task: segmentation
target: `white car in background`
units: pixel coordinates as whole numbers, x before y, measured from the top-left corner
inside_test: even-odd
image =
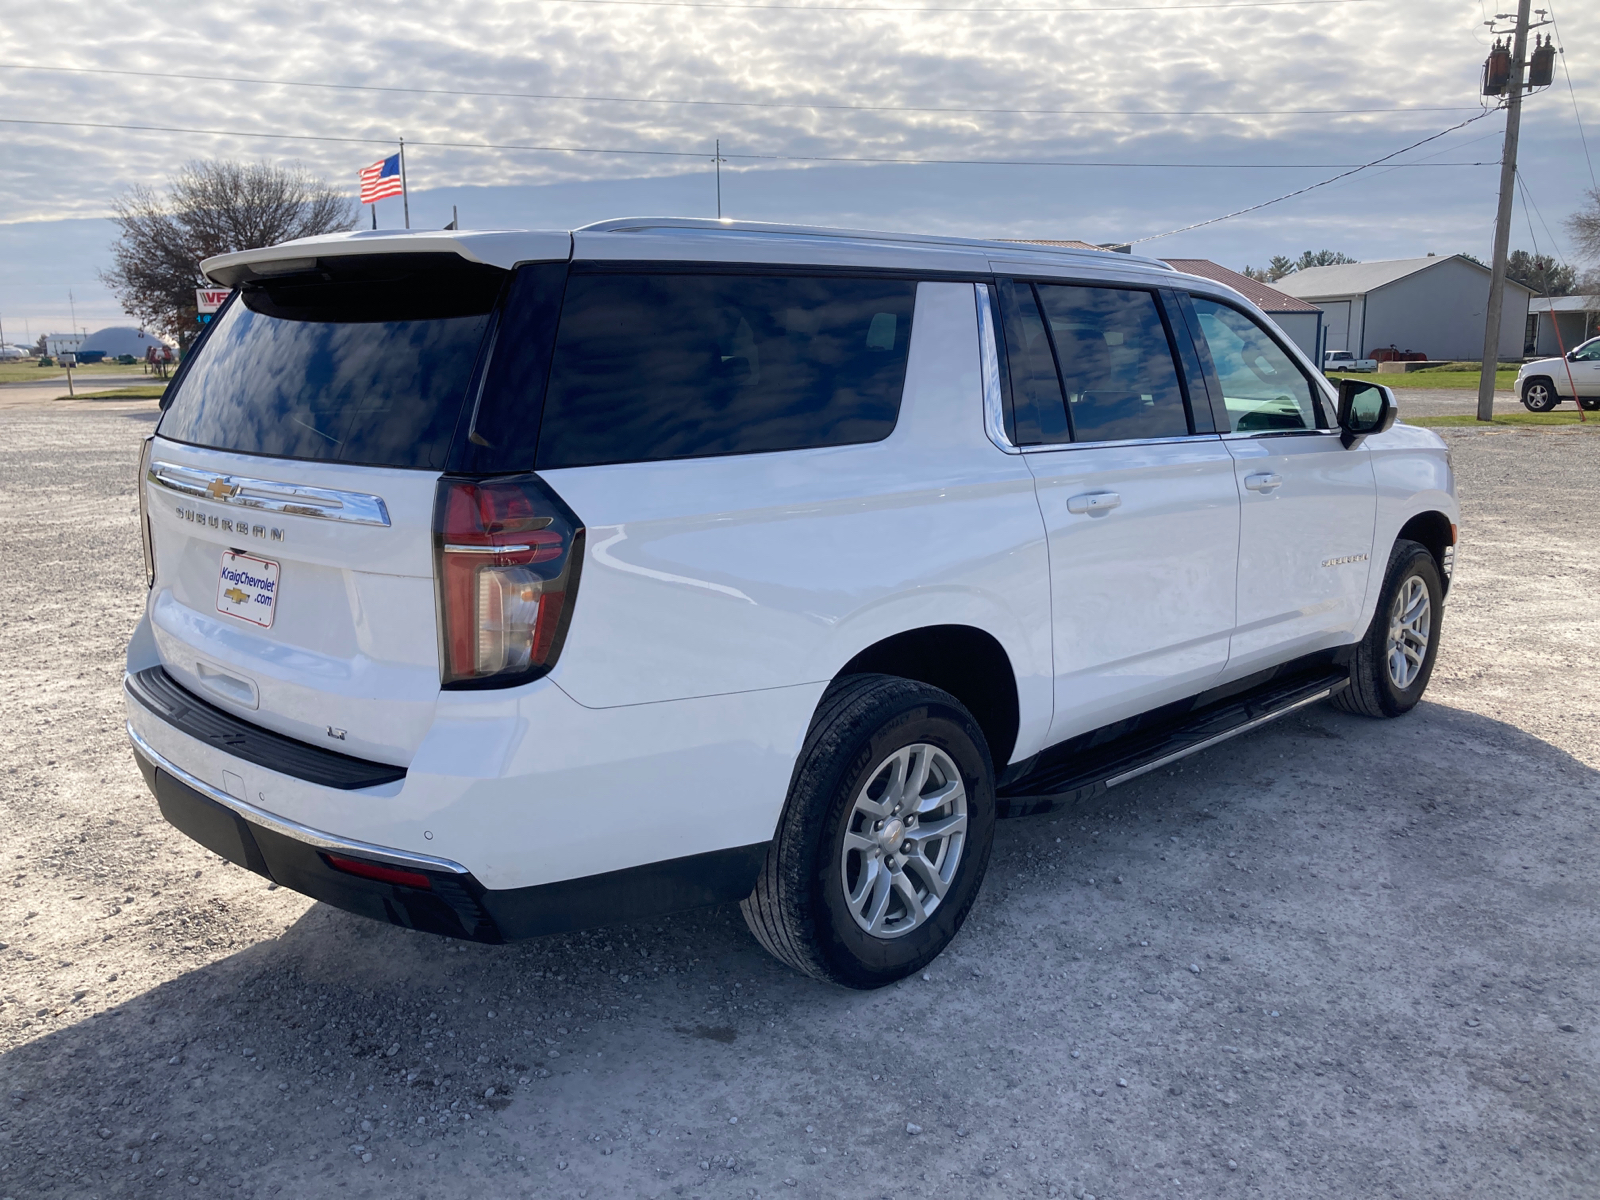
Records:
[[[29,352],[19,347],[0,345],[0,361],[14,361],[29,358]]]
[[[1536,360],[1525,364],[1520,368],[1516,381],[1516,391],[1527,409],[1534,412],[1547,412],[1575,396],[1581,408],[1588,411],[1600,410],[1600,336],[1578,345],[1565,356]]]
[[[1397,424],[1390,390],[1352,379],[1335,388],[1249,301],[1222,285],[1122,254],[954,239],[668,218],[615,221],[564,232],[350,233],[207,259],[207,278],[234,291],[169,386],[138,476],[149,600],[127,651],[127,720],[137,759],[166,819],[217,854],[322,901],[406,927],[491,943],[737,900],[756,939],[796,970],[851,987],[879,987],[923,968],[959,930],[985,874],[996,819],[1070,805],[1323,698],[1370,717],[1398,717],[1419,702],[1434,663],[1459,520],[1447,450],[1435,432]]]

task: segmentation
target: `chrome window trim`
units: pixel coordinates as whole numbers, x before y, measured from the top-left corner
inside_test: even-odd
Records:
[[[1023,452],[1008,437],[1005,424],[1004,397],[1000,376],[999,360],[994,319],[993,296],[989,284],[977,281],[974,285],[975,302],[979,337],[980,367],[983,391],[983,406],[985,430],[989,440],[998,448],[1009,455]]]
[[[146,477],[151,483],[190,498],[257,510],[389,528],[391,522],[385,502],[376,495],[258,479],[157,461],[151,463]]]
[[[272,813],[215,788],[172,762],[153,748],[129,721],[126,726],[129,737],[136,749],[154,765],[180,782],[249,821],[316,848],[368,858],[399,866],[464,875],[469,873],[465,867],[450,860],[375,845],[326,833]]]
[[[1339,436],[1341,430],[1320,428],[1305,428],[1293,430],[1232,431],[1218,435],[1227,440],[1251,440],[1273,438],[1315,436]]]
[[[1058,451],[1089,450],[1103,448],[1124,448],[1155,445],[1178,444],[1189,444],[1209,440],[1220,440],[1223,435],[1212,433],[1197,433],[1158,438],[1142,439],[1127,439],[1111,441],[1092,441],[1061,443],[1047,443],[1023,447],[1020,453],[1029,454]]]

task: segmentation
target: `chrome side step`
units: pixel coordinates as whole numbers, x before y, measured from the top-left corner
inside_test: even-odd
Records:
[[[1349,680],[1345,679],[1335,686],[1330,686],[1315,693],[1255,718],[1187,747],[1155,759],[1143,765],[1123,772],[1105,780],[1106,787],[1110,788],[1252,730],[1308,705],[1330,698],[1337,692],[1349,686]]]
[[[1274,681],[1240,695],[1183,713],[1175,713],[1154,725],[1111,740],[1096,741],[1097,733],[1075,738],[1042,754],[1040,763],[1022,777],[998,789],[997,800],[1000,816],[1016,816],[1044,812],[1078,803],[1135,778],[1212,747],[1310,705],[1330,698],[1349,686],[1349,676],[1342,668],[1284,682]]]

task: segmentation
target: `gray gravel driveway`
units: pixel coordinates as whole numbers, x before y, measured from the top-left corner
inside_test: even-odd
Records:
[[[1594,531],[1600,437],[1581,429],[1451,431],[1465,506],[1462,549],[1430,696],[1409,718],[1377,723],[1318,707],[1116,791],[1086,810],[1001,823],[988,883],[963,934],[927,974],[867,995],[799,979],[762,955],[732,907],[497,948],[410,934],[318,905],[221,861],[163,824],[134,767],[122,728],[121,648],[143,600],[132,473],[151,405],[102,403],[0,410],[0,853],[0,1198],[157,1197],[1101,1197],[1593,1197],[1600,1193],[1600,887],[1600,541]]]

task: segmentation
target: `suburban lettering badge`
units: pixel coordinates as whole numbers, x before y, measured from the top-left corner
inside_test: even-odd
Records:
[[[251,523],[247,520],[228,518],[179,505],[175,507],[177,518],[224,532],[233,533],[279,542],[284,541],[284,531],[280,528]]]

